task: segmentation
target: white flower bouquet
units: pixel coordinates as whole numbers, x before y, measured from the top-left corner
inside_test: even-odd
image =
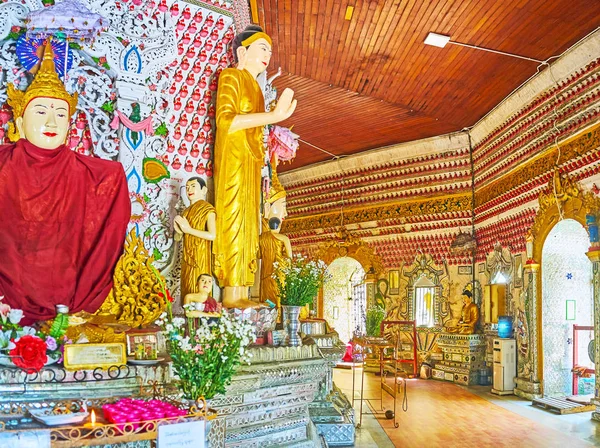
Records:
[[[255,339],[253,326],[246,323],[226,313],[222,314],[220,318],[205,319],[177,317],[172,316],[172,309],[170,301],[166,310],[156,322],[164,330],[168,351],[172,359],[174,371],[180,378],[178,387],[186,399],[196,400],[201,397],[208,399],[212,398],[219,393],[225,393],[225,388],[229,384],[237,366],[242,362],[249,362],[251,355],[246,349]],[[186,312],[190,306],[185,305]]]
[[[324,282],[330,276],[327,272],[327,266],[322,260],[314,261],[306,258],[299,254],[294,254],[289,264],[285,265],[280,268],[282,273],[284,274],[283,278],[274,274],[273,277],[276,281],[280,296],[280,301],[281,305],[290,306],[304,306],[312,302]]]

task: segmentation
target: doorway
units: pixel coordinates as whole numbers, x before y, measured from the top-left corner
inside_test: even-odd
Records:
[[[336,258],[329,266],[328,271],[331,277],[323,286],[324,319],[338,332],[340,340],[345,343],[351,340],[354,332],[365,328],[366,320],[366,297],[365,272],[361,264],[353,258],[349,257]]]
[[[542,342],[543,364],[543,392],[545,396],[559,396],[572,395],[573,341],[573,325],[588,326],[593,324],[592,264],[586,255],[589,245],[588,233],[580,223],[572,219],[564,219],[554,226],[545,240],[542,251]]]

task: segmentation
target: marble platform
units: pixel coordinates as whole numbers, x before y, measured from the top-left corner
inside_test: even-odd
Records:
[[[209,405],[218,412],[219,418],[210,422],[208,438],[210,448],[259,447],[299,447],[352,446],[354,442],[354,416],[347,399],[333,384],[332,369],[344,352],[344,347],[337,345],[335,336],[329,335],[321,339],[321,347],[312,338],[305,338],[303,346],[296,347],[253,346],[249,348],[252,355],[252,364],[239,366],[226,393],[210,400]],[[39,374],[28,375],[18,369],[0,368],[0,409],[9,409],[12,402],[50,402],[57,399],[90,399],[139,395],[141,385],[156,383],[163,385],[171,383],[175,379],[169,362],[161,362],[154,366],[117,366],[107,371],[101,369],[70,372],[55,366],[46,367]],[[149,445],[143,440],[132,444],[122,445],[117,448],[144,448]]]
[[[253,356],[251,365],[239,367],[225,395],[215,397],[210,402],[210,406],[226,417],[225,448],[284,447],[352,446],[354,441],[354,425],[353,414],[346,409],[346,402],[339,398],[340,392],[334,388],[331,370],[343,352],[338,346],[320,346],[311,338],[305,338],[301,347],[254,346],[250,350]]]

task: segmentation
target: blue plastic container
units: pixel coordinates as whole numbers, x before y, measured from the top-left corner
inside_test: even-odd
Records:
[[[511,316],[498,316],[498,338],[511,338],[513,333],[513,321]]]

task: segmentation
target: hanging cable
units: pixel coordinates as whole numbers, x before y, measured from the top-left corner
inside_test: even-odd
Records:
[[[315,145],[308,142],[300,138],[297,140],[312,147],[316,149],[333,157],[332,161],[334,159],[336,159],[344,156],[339,156],[328,151]]]

